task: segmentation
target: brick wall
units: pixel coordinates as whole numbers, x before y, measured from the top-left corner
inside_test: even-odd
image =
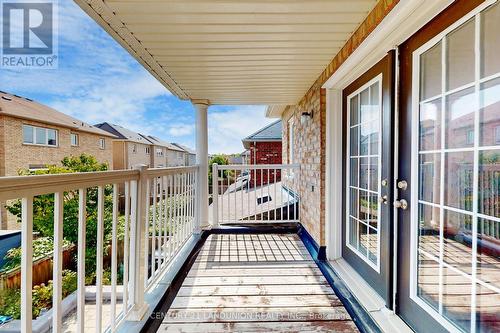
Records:
[[[46,164],[57,165],[61,165],[61,161],[64,157],[72,155],[75,156],[85,153],[95,156],[99,162],[107,162],[111,170],[113,161],[113,152],[112,138],[85,132],[71,130],[67,128],[52,126],[48,126],[42,123],[14,118],[5,116],[0,116],[0,127],[2,135],[0,137],[0,156],[2,176],[12,176],[17,175],[19,169],[28,169],[30,165],[42,165]],[[49,147],[23,144],[23,124],[58,129],[58,147]],[[79,145],[75,147],[71,146],[70,133],[76,133],[79,137]],[[99,138],[105,138],[105,149],[99,149]]]
[[[282,142],[253,142],[250,147],[250,164],[282,164]],[[262,170],[262,172],[260,171],[251,171],[251,187],[259,186],[281,180],[281,174],[280,170],[273,171]]]
[[[283,124],[283,164],[288,162],[288,120],[293,117],[294,135],[294,163],[301,163],[301,174],[290,177],[284,177],[284,184],[292,187],[300,196],[300,221],[320,245],[325,245],[325,179],[326,139],[326,91],[321,87],[326,81],[379,24],[388,13],[392,10],[399,0],[380,0],[339,52],[324,70],[301,100],[296,105],[287,107],[282,116]],[[301,119],[302,112],[313,112],[312,119]]]

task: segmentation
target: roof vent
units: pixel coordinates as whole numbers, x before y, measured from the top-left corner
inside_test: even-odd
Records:
[[[13,100],[9,97],[7,96],[6,96],[2,96],[2,99],[9,101]]]

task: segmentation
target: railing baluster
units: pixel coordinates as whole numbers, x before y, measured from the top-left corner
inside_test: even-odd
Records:
[[[125,316],[128,311],[128,302],[129,288],[128,284],[129,278],[129,231],[130,207],[130,183],[125,181],[125,204],[124,239],[124,249],[123,264],[124,268],[123,275],[123,313]]]
[[[84,187],[78,190],[79,194],[78,224],[78,239],[77,280],[77,333],[84,333],[85,317],[85,263],[86,241],[86,197],[87,191]]]
[[[173,197],[172,192],[173,194],[173,182],[172,175],[168,175],[169,192],[168,203],[169,207],[168,218],[168,222],[169,236],[168,243],[169,259],[171,258],[173,251],[173,225],[172,221],[173,217],[173,205],[172,201]]]
[[[274,177],[274,197],[273,202],[274,200],[273,218],[276,223],[277,220],[277,205],[278,201],[277,194],[277,169],[273,169]]]
[[[162,260],[162,267],[166,267],[166,225],[165,212],[164,187],[164,175],[159,178],[160,187],[159,206],[159,221],[161,230],[160,237],[161,245],[159,249]]]
[[[96,328],[97,332],[102,332],[102,293],[103,271],[103,245],[104,223],[104,186],[98,186],[97,228],[97,251],[96,278]]]
[[[22,251],[21,256],[21,332],[32,332],[32,274],[33,252],[32,242],[33,240],[33,196],[22,198],[22,230],[21,247]]]
[[[271,202],[268,200],[271,199],[272,201],[270,190],[270,169],[266,169],[267,179],[267,189],[268,201],[266,202],[267,214],[267,221],[270,222],[270,208]]]
[[[118,213],[118,185],[113,183],[112,208],[112,229],[111,252],[111,285],[112,283],[111,290],[111,330],[113,333],[116,329],[116,297],[117,279],[117,235]]]
[[[146,288],[149,280],[148,275],[148,264],[149,250],[150,228],[150,210],[151,190],[150,192],[151,187],[151,183],[149,177],[142,182],[144,183],[140,186],[145,186],[145,195],[143,198],[140,194],[139,201],[142,198],[144,205],[144,209],[145,217],[143,222],[145,227],[145,231],[143,236],[144,240],[145,257],[145,261],[143,269],[144,271],[144,287]],[[153,263],[153,255],[151,252],[151,263]]]
[[[212,216],[214,226],[218,226],[219,223],[218,218],[218,187],[218,166],[215,162],[212,166],[212,208],[213,218]]]
[[[153,279],[156,275],[156,233],[157,235],[156,229],[157,215],[156,217],[157,210],[156,212],[157,200],[157,179],[155,176],[152,180],[153,191],[152,210],[152,226],[151,249],[151,279]]]
[[[52,332],[62,332],[62,309],[61,305],[62,297],[62,279],[63,257],[63,216],[64,198],[62,192],[56,192],[54,195],[54,230],[53,253],[53,263],[52,306],[53,315],[52,320]]]

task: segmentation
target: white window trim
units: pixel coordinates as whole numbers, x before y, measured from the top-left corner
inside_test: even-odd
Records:
[[[346,140],[347,144],[346,151],[346,159],[345,163],[346,177],[345,200],[346,204],[345,229],[345,245],[378,273],[380,273],[380,246],[381,214],[380,203],[379,206],[379,213],[377,217],[377,262],[373,263],[369,258],[369,250],[367,245],[367,252],[366,256],[349,244],[350,220],[350,214],[348,214],[350,207],[350,157],[350,139],[349,135],[351,126],[350,121],[350,103],[352,98],[371,86],[378,82],[379,84],[379,99],[378,103],[379,107],[378,155],[377,190],[377,199],[381,192],[381,187],[380,182],[381,178],[382,135],[382,100],[383,96],[382,92],[383,74],[381,73],[359,88],[347,97],[347,111],[349,114],[347,115]],[[370,185],[370,177],[368,173],[368,189]],[[367,225],[367,233],[371,230]],[[375,193],[367,189],[369,193],[375,194]]]
[[[442,73],[441,96],[446,96],[448,93],[445,86],[446,64],[446,35],[459,27],[470,19],[474,19],[475,27],[474,41],[475,45],[475,59],[480,59],[480,13],[491,5],[497,2],[497,0],[489,0],[479,6],[472,11],[455,22],[422,46],[413,53],[412,96],[412,133],[411,174],[412,191],[411,196],[411,211],[410,268],[410,298],[445,328],[451,332],[461,332],[457,327],[417,295],[418,237],[417,233],[418,215],[418,204],[422,202],[418,201],[419,120],[420,94],[420,56],[438,43],[442,41]],[[475,113],[474,127],[475,133],[474,148],[460,149],[460,151],[470,150],[474,152],[474,161],[478,161],[478,151],[487,147],[479,148],[479,90],[481,82],[488,81],[494,77],[480,78],[480,62],[475,60],[475,77],[474,82],[471,86],[475,87],[475,91],[477,107]],[[444,209],[448,209],[444,204],[444,167],[442,164],[441,168],[440,189],[441,193],[440,206],[440,258],[435,258],[439,264],[439,294],[442,295],[443,276],[442,267],[447,267],[459,273],[461,272],[446,264],[442,258],[443,248],[443,239]],[[478,282],[477,277],[477,242],[473,241],[472,252],[471,297],[471,333],[476,332],[476,286]],[[474,195],[473,202],[473,209],[472,240],[477,239],[477,220],[479,216],[477,212],[478,172],[478,165],[474,162],[473,191]],[[441,163],[444,164],[444,153],[450,149],[444,149],[444,137],[445,126],[441,126],[441,149],[435,152],[441,153]],[[445,124],[445,108],[442,107],[441,117],[441,123]],[[438,306],[442,313],[442,300],[439,298]],[[424,251],[420,251],[427,257],[432,257]],[[445,98],[442,98],[442,103],[445,103]]]
[[[78,147],[80,145],[79,134],[77,133],[70,133],[70,145],[73,147]],[[76,144],[73,144],[73,137],[76,137]]]
[[[22,138],[23,136],[22,145],[37,146],[55,148],[59,147],[59,133],[58,129],[44,127],[28,124],[22,124]],[[36,129],[41,129],[45,130],[45,144],[42,144],[36,143]],[[24,128],[27,127],[31,127],[32,129],[32,137],[33,141],[32,143],[26,142],[24,142]],[[55,131],[56,136],[55,137],[56,144],[52,145],[48,144],[49,139],[48,134],[49,129]]]
[[[99,143],[98,141],[99,149],[104,150],[106,149],[106,143],[105,138],[99,138]]]

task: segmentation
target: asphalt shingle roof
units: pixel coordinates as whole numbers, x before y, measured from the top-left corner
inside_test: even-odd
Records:
[[[253,142],[282,141],[282,124],[281,120],[277,120],[263,128],[252,134],[243,139],[242,140],[243,144]]]

